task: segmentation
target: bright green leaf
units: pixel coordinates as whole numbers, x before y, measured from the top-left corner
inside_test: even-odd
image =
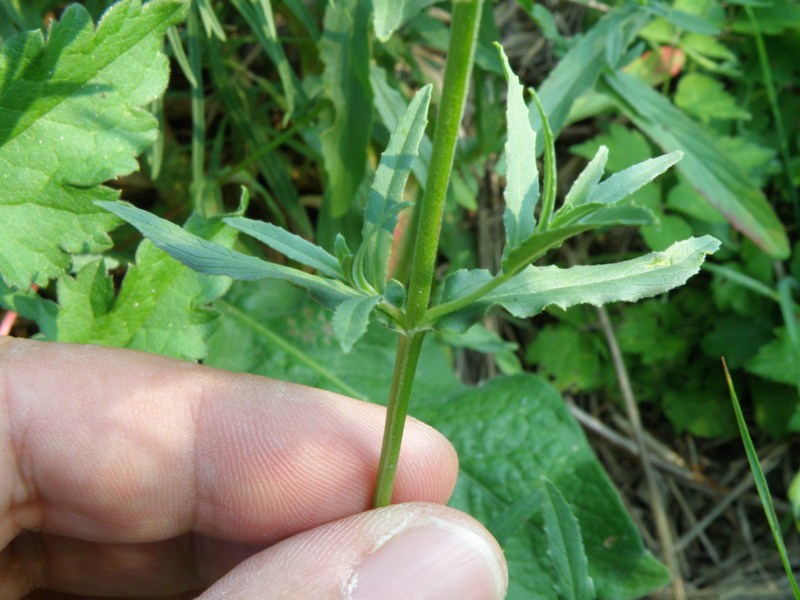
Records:
[[[508,86],[506,114],[507,122],[507,138],[505,146],[506,168],[506,185],[504,193],[505,207],[503,217],[506,238],[505,251],[510,251],[534,233],[535,227],[534,211],[539,198],[539,184],[536,160],[536,134],[531,125],[528,108],[524,101],[524,88],[513,71],[501,46],[496,44],[502,60]]]
[[[8,39],[0,49],[0,171],[0,228],[5,236],[0,251],[0,275],[11,285],[25,289],[33,282],[42,285],[68,268],[70,253],[96,253],[112,245],[106,233],[116,224],[116,218],[92,204],[93,199],[115,199],[119,193],[99,184],[138,169],[136,157],[157,138],[157,121],[144,107],[160,95],[168,82],[168,63],[161,51],[164,30],[183,19],[188,3],[177,0],[153,0],[143,6],[138,0],[125,0],[111,7],[95,29],[88,11],[76,3],[70,6],[46,33],[34,30]]]
[[[403,195],[406,183],[425,131],[432,87],[428,85],[420,90],[409,105],[390,138],[389,144],[383,153],[370,190],[364,213],[364,222],[362,236],[362,244],[357,255],[368,283],[376,290],[382,291],[386,285],[387,271],[393,240],[393,235],[398,219],[398,213],[403,207]]]
[[[349,352],[355,343],[366,333],[371,313],[381,300],[381,296],[370,296],[361,298],[355,298],[342,302],[335,310],[332,322],[334,332],[344,352]]]
[[[212,331],[217,315],[206,307],[213,300],[223,295],[230,285],[230,278],[207,276],[191,270],[145,240],[138,246],[135,264],[130,266],[116,298],[113,292],[113,283],[101,261],[90,263],[82,268],[75,277],[65,276],[58,280],[58,295],[57,340],[62,341],[108,345],[132,348],[188,360],[199,360],[206,356],[206,339]],[[190,230],[212,236],[218,243],[228,246],[234,242],[234,232],[193,219],[186,225]]]
[[[556,486],[547,477],[542,477],[544,492],[542,496],[545,500],[543,504],[544,529],[547,539],[548,553],[555,576],[556,587],[562,600],[596,600],[593,581],[588,572],[588,565],[579,524],[566,500]]]
[[[685,75],[679,80],[674,99],[676,105],[685,111],[696,116],[702,121],[707,123],[713,119],[730,120],[748,120],[752,117],[749,112],[743,108],[732,95],[725,90],[722,82],[715,78],[697,73],[690,73]]]
[[[228,217],[224,219],[225,223],[234,228],[255,238],[289,258],[317,270],[322,274],[334,278],[341,278],[342,274],[338,260],[322,248],[303,238],[287,231],[270,223],[239,217]]]
[[[415,415],[435,427],[450,439],[460,456],[460,475],[450,504],[469,513],[488,525],[502,523],[503,546],[509,566],[510,585],[507,600],[552,600],[556,597],[549,568],[540,503],[530,502],[541,489],[540,477],[544,476],[554,482],[569,503],[581,529],[590,575],[596,584],[597,598],[620,600],[639,598],[665,584],[668,579],[667,571],[645,548],[619,497],[593,453],[581,429],[569,412],[560,395],[540,378],[530,375],[496,378],[479,387],[455,393],[445,398],[431,396],[421,397]]]

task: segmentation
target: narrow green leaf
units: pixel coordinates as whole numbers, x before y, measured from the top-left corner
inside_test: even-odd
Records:
[[[154,0],[144,5],[138,0],[127,0],[112,5],[96,28],[86,8],[72,3],[50,27],[46,39],[42,31],[31,31],[9,38],[0,48],[0,186],[0,231],[4,232],[0,252],[0,276],[11,285],[25,289],[33,282],[42,285],[65,270],[70,263],[69,253],[97,253],[112,245],[106,232],[116,224],[116,218],[91,203],[96,199],[115,200],[119,193],[100,184],[139,169],[136,157],[157,138],[157,121],[145,107],[162,94],[168,79],[168,61],[161,51],[164,31],[184,18],[189,3],[176,0]]]
[[[406,112],[408,103],[400,92],[390,85],[385,70],[373,64],[370,67],[370,80],[375,96],[375,107],[385,127],[390,131],[395,131],[399,124],[400,119]],[[432,149],[432,143],[428,135],[424,134],[419,144],[418,157],[414,160],[411,168],[419,185],[424,188],[427,178],[428,165],[430,161]]]
[[[366,333],[371,313],[381,300],[381,296],[370,296],[366,297],[355,298],[342,302],[335,310],[332,322],[334,332],[344,352],[349,352],[355,343]]]
[[[326,201],[330,215],[335,218],[344,216],[350,207],[366,172],[367,150],[371,134],[372,92],[369,80],[370,47],[369,42],[369,23],[371,12],[371,0],[342,0],[328,3],[325,12],[323,36],[319,44],[319,54],[324,64],[323,79],[325,94],[332,102],[333,110],[321,139],[325,170],[328,177]]]
[[[530,92],[542,123],[544,142],[544,156],[543,197],[538,229],[542,231],[548,228],[552,217],[556,198],[556,191],[557,170],[554,138],[546,112],[535,89],[530,88]]]
[[[570,206],[576,206],[587,202],[590,195],[595,189],[603,174],[608,157],[608,149],[605,145],[601,145],[592,159],[583,170],[573,184],[566,196],[561,210]]]
[[[483,304],[500,304],[516,317],[528,317],[537,314],[551,304],[564,309],[577,304],[591,304],[597,306],[616,301],[634,301],[659,294],[681,285],[698,271],[707,254],[711,254],[719,248],[720,242],[710,235],[675,243],[663,252],[654,252],[638,258],[608,265],[579,266],[563,269],[554,266],[542,267],[530,266],[507,282],[499,286],[482,300]]]
[[[788,239],[784,228],[764,195],[737,164],[725,153],[703,128],[680,111],[665,98],[642,82],[624,73],[616,72],[603,76],[608,89],[618,106],[637,126],[665,151],[680,150],[685,154],[677,168],[695,188],[737,228],[773,257],[783,259],[790,255]]]
[[[403,208],[403,192],[427,124],[427,114],[431,97],[432,85],[426,85],[415,95],[391,136],[388,146],[383,153],[370,190],[364,214],[364,221],[361,244],[356,259],[363,262],[363,273],[373,288],[380,291],[386,287],[387,269],[393,241],[393,233],[397,223],[399,211]]]
[[[382,42],[388,41],[392,34],[404,23],[418,14],[427,7],[437,2],[439,0],[373,0],[375,13],[374,24],[376,37]]]
[[[617,36],[618,43],[613,44],[619,53],[623,52],[635,38],[638,32],[651,17],[634,4],[630,3],[611,11],[589,30],[570,50],[559,62],[557,66],[539,87],[538,94],[549,120],[552,129],[555,135],[562,129],[575,99],[592,89],[603,71],[609,64],[609,57],[614,62],[619,61],[619,56],[606,57],[609,38]],[[532,100],[529,104],[531,123],[536,133],[542,133],[542,122]],[[543,141],[540,137],[538,144],[539,149],[543,148]]]
[[[561,600],[595,600],[594,582],[588,573],[588,565],[579,524],[566,500],[556,486],[547,477],[542,477],[544,503],[543,504],[544,530],[547,538],[548,552],[555,575],[555,580]]]
[[[225,223],[234,228],[255,238],[289,258],[310,267],[331,278],[343,278],[338,259],[322,248],[299,236],[267,222],[240,217],[228,217],[223,219]]]
[[[216,36],[219,40],[224,42],[227,39],[224,31],[209,0],[199,0],[197,2],[200,15],[202,21],[206,32],[206,37],[211,37],[212,34]]]
[[[340,282],[312,275],[296,269],[270,263],[257,258],[227,248],[194,235],[172,223],[126,203],[114,202],[97,202],[98,205],[115,214],[135,227],[158,247],[180,262],[199,272],[211,275],[223,275],[237,279],[251,280],[268,278],[284,280],[309,290],[321,302],[327,306],[335,306],[342,301],[358,296],[356,292]]]
[[[284,117],[284,123],[288,122],[294,112],[299,100],[303,99],[302,89],[288,61],[278,37],[274,17],[270,0],[232,0],[233,4],[251,27],[259,43],[275,66],[283,88],[286,101],[286,113]]]
[[[506,237],[505,253],[509,252],[534,233],[536,223],[534,213],[539,195],[539,185],[536,161],[536,134],[530,123],[529,112],[524,100],[524,88],[512,70],[507,57],[499,44],[495,44],[500,54],[508,84],[506,116],[507,120],[507,140],[505,146],[505,152],[507,165],[506,186],[504,193],[505,207],[503,218]]]
[[[675,27],[683,31],[706,35],[717,36],[721,31],[715,24],[699,15],[694,14],[668,6],[664,6],[657,4],[651,3],[646,5],[642,5],[642,9],[652,13],[665,19]]]
[[[596,186],[587,199],[588,203],[613,204],[626,198],[654,179],[680,160],[684,154],[679,151],[675,151],[664,155],[641,162],[611,176]]]
[[[778,550],[795,599],[800,600],[800,589],[793,574],[781,530],[781,526],[775,511],[768,485],[759,461],[757,452],[751,438],[726,364],[723,357],[723,366],[738,426],[755,484],[757,490]]]

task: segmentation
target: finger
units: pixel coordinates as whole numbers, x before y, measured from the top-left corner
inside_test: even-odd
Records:
[[[216,538],[252,544],[268,544],[292,534],[368,508],[374,483],[385,409],[330,393],[254,376],[235,374],[133,351],[0,338],[0,548],[21,530],[37,530],[99,542],[142,542],[164,540],[193,530]],[[458,466],[453,448],[439,433],[415,420],[408,421],[397,478],[395,500],[446,501],[454,484]]]
[[[471,517],[444,506],[425,504],[400,504],[347,518],[285,540],[247,560],[201,596],[199,600],[214,600],[226,598],[260,598],[268,600],[311,598],[318,600],[398,600],[410,598],[417,600],[498,600],[504,597],[507,585],[507,572],[501,550],[489,533]]]
[[[138,597],[167,597],[193,592],[195,596],[236,566],[263,548],[225,542],[190,534],[164,541],[141,544],[101,544],[52,535],[27,533],[16,537],[0,555],[0,598],[16,598],[33,589],[47,589],[49,593],[82,594],[98,597],[130,597],[133,592]]]

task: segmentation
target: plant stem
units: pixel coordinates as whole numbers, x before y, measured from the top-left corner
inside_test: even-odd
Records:
[[[456,142],[465,104],[478,29],[482,0],[454,1],[449,45],[443,88],[426,185],[419,212],[419,224],[414,241],[414,250],[409,287],[407,309],[407,323],[411,330],[422,320],[429,303],[445,202],[455,151]]]
[[[454,0],[449,44],[443,88],[425,191],[419,209],[419,218],[415,236],[406,313],[403,325],[406,331],[399,339],[387,412],[385,429],[374,497],[374,506],[378,507],[390,504],[413,380],[424,336],[424,329],[419,326],[424,322],[430,299],[446,195],[451,173],[459,129],[467,96],[483,0]]]
[[[374,507],[388,506],[391,502],[394,480],[397,468],[403,432],[415,373],[425,332],[418,332],[409,336],[403,334],[399,338],[386,417],[382,447],[373,503]]]

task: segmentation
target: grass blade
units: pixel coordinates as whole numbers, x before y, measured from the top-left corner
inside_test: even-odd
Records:
[[[758,493],[783,564],[794,595],[795,600],[800,600],[800,590],[792,572],[786,548],[772,501],[767,482],[759,462],[758,456],[747,428],[741,408],[726,364],[723,357],[722,362],[737,422]]]

